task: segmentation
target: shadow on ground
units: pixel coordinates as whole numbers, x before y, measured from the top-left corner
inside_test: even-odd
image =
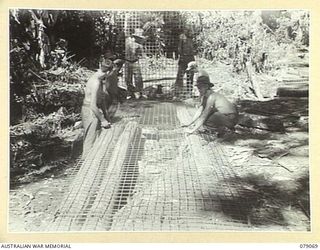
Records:
[[[239,124],[245,127],[246,125],[256,127],[260,127],[260,129],[269,131],[274,132],[280,132],[284,133],[290,130],[308,132],[308,98],[278,98],[272,100],[261,102],[263,101],[242,100],[237,103],[240,113],[246,114],[248,118],[256,117],[257,121],[253,121],[249,119],[246,119],[239,122]]]
[[[284,217],[284,211],[292,208],[293,207],[298,209],[306,215],[306,220],[310,217],[309,194],[309,177],[306,175],[293,182],[292,184],[286,183],[287,188],[283,188],[283,183],[273,182],[261,175],[252,175],[254,174],[246,176],[245,178],[233,178],[227,179],[221,182],[217,183],[217,189],[224,188],[224,192],[220,192],[220,195],[216,195],[204,198],[203,210],[208,211],[217,212],[217,207],[227,216],[232,220],[255,226],[267,226],[271,225],[286,226],[295,222],[289,221]],[[212,194],[217,193],[216,190],[212,190]],[[219,206],[217,206],[216,202],[220,202]]]
[[[241,111],[252,114],[263,115],[269,116],[273,115],[286,116],[284,115],[299,116],[308,116],[308,98],[278,98],[267,101],[262,101],[242,100],[237,103]]]

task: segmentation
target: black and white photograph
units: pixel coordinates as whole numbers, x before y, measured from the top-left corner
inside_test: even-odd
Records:
[[[7,11],[9,26],[9,87],[10,147],[8,213],[8,232],[39,232],[43,233],[68,232],[312,232],[309,163],[309,46],[310,11],[303,9],[168,10],[11,8]]]

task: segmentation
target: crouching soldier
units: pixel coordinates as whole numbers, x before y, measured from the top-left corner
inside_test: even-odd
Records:
[[[209,76],[206,74],[198,77],[196,85],[199,91],[201,98],[201,105],[195,114],[192,120],[187,126],[186,133],[192,133],[198,130],[202,126],[208,129],[217,129],[218,135],[223,133],[226,128],[233,130],[238,121],[238,113],[236,107],[221,94],[215,92],[210,88],[214,86],[210,81]]]

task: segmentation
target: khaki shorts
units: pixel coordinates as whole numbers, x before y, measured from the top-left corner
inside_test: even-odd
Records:
[[[232,130],[237,123],[238,121],[238,114],[234,113],[225,114],[218,112],[216,112],[209,116],[209,118],[205,121],[204,126],[210,129],[211,128],[221,128],[226,127]]]

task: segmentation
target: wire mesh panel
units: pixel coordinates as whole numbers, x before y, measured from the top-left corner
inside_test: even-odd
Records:
[[[267,185],[253,189],[250,183],[239,177],[228,160],[225,147],[210,133],[194,132],[187,135],[181,124],[190,124],[194,112],[186,104],[196,104],[191,100],[183,103],[174,101],[198,96],[194,81],[200,82],[200,73],[209,89],[210,74],[215,82],[222,80],[223,92],[235,96],[234,87],[241,87],[241,72],[248,76],[251,91],[256,92],[251,72],[253,64],[258,73],[268,72],[267,53],[263,51],[259,60],[257,52],[268,44],[280,43],[272,38],[275,43],[268,41],[270,27],[264,31],[259,11],[242,12],[142,11],[112,11],[102,10],[89,12],[83,11],[67,11],[56,21],[62,26],[61,20],[69,20],[79,31],[72,31],[63,27],[55,26],[66,39],[57,43],[55,65],[47,76],[61,76],[60,68],[67,59],[61,55],[67,55],[67,43],[79,66],[86,60],[90,68],[97,66],[97,55],[101,56],[100,65],[96,80],[89,80],[85,92],[85,101],[96,97],[90,85],[101,83],[101,94],[95,99],[110,98],[110,115],[116,113],[110,128],[97,131],[97,140],[86,157],[79,160],[62,188],[66,190],[63,198],[56,196],[61,202],[52,216],[52,223],[41,226],[49,231],[169,231],[234,230],[238,231],[264,229],[271,225],[273,230],[282,231],[294,229],[303,230],[309,225],[307,220],[298,225],[289,224],[280,210],[280,206],[270,198],[277,190]],[[305,86],[308,81],[307,70],[296,78],[283,79],[283,84]],[[272,110],[259,107],[258,114],[280,115],[282,109],[274,104]],[[45,61],[45,35],[38,43],[42,46],[35,56]],[[232,83],[235,78],[231,72],[239,73],[238,86]],[[195,62],[198,55],[204,69],[198,69]],[[17,16],[12,16],[11,21],[18,21]],[[129,100],[117,109],[125,98]],[[215,108],[208,101],[206,107]],[[33,73],[38,78],[43,81],[42,76]],[[55,30],[48,26],[46,32]],[[219,67],[221,61],[227,67]],[[50,20],[55,15],[47,14]],[[104,76],[97,77],[103,70]],[[307,116],[307,107],[305,113],[298,114]],[[103,112],[108,121],[107,112]],[[237,111],[232,109],[232,116]],[[298,56],[303,58],[305,53]]]
[[[189,108],[182,104],[169,101],[174,98],[187,98],[195,96],[194,86],[195,72],[190,69],[189,63],[195,61],[196,53],[194,49],[195,31],[185,20],[188,13],[171,11],[121,11],[114,14],[114,23],[123,35],[108,48],[111,52],[105,55],[116,53],[124,62],[124,71],[119,84],[128,90],[128,99],[149,99],[127,102],[118,113],[119,121],[113,125],[111,129],[103,131],[87,158],[83,160],[75,178],[55,215],[53,223],[48,230],[61,231],[184,231],[207,230],[249,230],[264,229],[270,222],[277,231],[288,230],[288,225],[276,208],[265,208],[257,205],[258,201],[257,194],[250,190],[233,169],[229,162],[223,147],[212,134],[194,134],[187,136],[180,125],[189,123],[192,115]],[[259,206],[259,212],[254,210]]]
[[[209,150],[201,146],[202,140],[197,136],[186,138],[182,130],[178,128],[179,122],[176,106],[169,103],[154,103],[151,107],[144,109],[140,121],[142,128],[141,138],[144,145],[142,158],[137,162],[138,174],[134,190],[128,198],[125,205],[115,214],[111,230],[120,231],[124,230],[133,231],[162,231],[217,230],[221,229],[228,230],[246,230],[250,228],[248,219],[241,209],[241,200],[235,206],[229,205],[229,211],[234,217],[227,215],[226,206],[222,208],[221,201],[224,197],[233,197],[236,187],[232,190],[227,184],[220,185],[225,179],[235,177],[234,173],[230,173],[226,160],[223,154],[217,152],[213,155]],[[206,154],[219,159],[215,162],[209,161],[210,157],[202,157]],[[219,170],[223,167],[227,169]]]
[[[167,102],[148,101],[144,102],[131,102],[118,113],[122,118],[118,127],[105,131],[80,168],[55,215],[55,219],[48,229],[55,231],[196,231],[265,230],[271,222],[273,230],[282,231],[289,230],[288,225],[280,216],[276,208],[262,207],[256,213],[257,201],[257,194],[250,189],[235,172],[229,162],[224,149],[216,140],[212,134],[203,134],[186,136],[184,132],[180,127],[180,123],[190,119],[190,110],[183,105]],[[270,209],[274,210],[271,214]]]
[[[118,36],[118,42],[115,42],[116,46],[109,46],[108,50],[125,60],[123,76],[120,80],[120,85],[128,89],[129,94],[129,98],[146,98],[150,99],[187,98],[194,96],[193,83],[193,74],[186,71],[188,62],[195,60],[195,51],[194,47],[195,39],[192,28],[186,26],[184,20],[184,13],[176,11],[129,11],[125,12],[118,12],[115,16],[115,25],[118,27],[117,32],[123,33],[123,36]]]

